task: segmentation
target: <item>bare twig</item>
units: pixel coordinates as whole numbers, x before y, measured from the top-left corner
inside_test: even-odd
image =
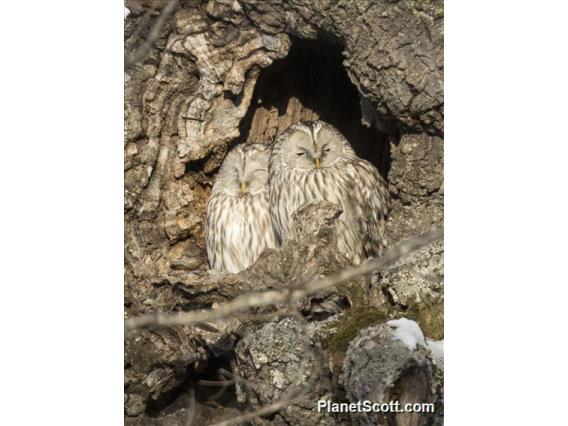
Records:
[[[162,29],[170,15],[174,12],[178,5],[178,0],[170,0],[163,9],[155,23],[152,27],[148,36],[144,42],[135,51],[125,55],[125,68],[128,69],[145,59],[149,53],[154,43],[159,37]]]
[[[220,305],[215,309],[199,311],[172,313],[167,313],[157,312],[130,318],[125,321],[126,330],[131,330],[151,326],[163,326],[188,325],[221,319],[243,310],[253,307],[265,306],[280,303],[287,299],[288,290],[284,291],[278,291],[257,292],[252,292],[226,303]]]
[[[241,311],[251,308],[296,301],[306,296],[340,284],[362,275],[381,269],[412,252],[434,241],[443,237],[443,230],[439,229],[430,231],[421,235],[405,241],[387,252],[384,256],[367,261],[355,267],[346,269],[326,277],[313,280],[296,290],[285,289],[279,290],[270,290],[262,292],[252,292],[239,297],[229,302],[220,305],[215,309],[198,311],[171,313],[156,312],[130,318],[125,321],[125,327],[127,331],[150,326],[163,326],[188,325],[222,319]]]
[[[231,384],[225,384],[221,385],[218,391],[212,396],[207,399],[210,399],[208,400],[212,402],[216,401],[224,395],[227,389],[231,386],[235,384],[235,380],[234,382],[233,380]]]
[[[221,422],[214,424],[210,426],[232,426],[237,425],[257,417],[266,415],[274,413],[281,410],[298,401],[304,398],[306,395],[295,395],[291,397],[286,397],[274,403],[268,405],[259,409],[234,418],[225,420]]]
[[[219,373],[223,376],[229,379],[234,379],[235,383],[239,383],[252,388],[255,389],[257,388],[256,384],[249,381],[223,368],[219,368]],[[235,368],[234,366],[231,368]]]
[[[200,380],[196,383],[201,386],[220,387],[228,387],[233,385],[237,382],[233,379],[229,380],[220,380],[216,381],[208,380]]]
[[[381,270],[388,265],[434,241],[443,237],[443,229],[436,229],[410,239],[403,242],[394,248],[390,250],[383,256],[379,258],[370,260],[363,263],[356,267],[343,270],[335,274],[308,283],[305,287],[306,294],[311,294],[349,280],[361,275]]]
[[[194,417],[195,415],[196,408],[195,393],[193,389],[189,389],[189,400],[187,414],[187,426],[192,426]]]

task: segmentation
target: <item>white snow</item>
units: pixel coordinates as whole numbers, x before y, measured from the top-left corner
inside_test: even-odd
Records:
[[[394,338],[405,344],[409,350],[414,351],[418,344],[426,346],[423,333],[419,326],[416,322],[403,317],[403,318],[388,321],[387,324],[394,329],[392,333]]]
[[[125,8],[124,15],[124,19],[125,17],[125,20],[130,13],[130,11],[125,5],[124,10]]]
[[[429,350],[434,364],[443,369],[444,354],[443,349],[444,340],[436,341],[429,339],[425,339],[422,331],[416,322],[403,317],[403,318],[388,321],[386,324],[393,328],[392,333],[394,338],[401,341],[408,349],[412,351],[416,350],[418,343]]]
[[[444,355],[444,351],[443,346],[444,340],[436,341],[430,339],[426,339],[426,344],[431,353],[432,359],[435,365],[439,367],[443,368]]]

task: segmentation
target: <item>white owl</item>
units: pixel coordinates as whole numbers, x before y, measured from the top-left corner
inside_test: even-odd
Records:
[[[269,169],[270,211],[273,224],[281,240],[292,237],[292,214],[300,207],[311,202],[328,201],[339,206],[342,211],[337,223],[338,249],[352,259],[354,263],[359,263],[366,258],[380,255],[384,244],[384,226],[390,203],[390,197],[387,185],[373,164],[358,157],[346,138],[332,126],[322,121],[296,123],[288,129],[277,139],[271,155]]]
[[[206,213],[206,243],[209,262],[212,269],[223,272],[236,273],[245,269],[255,262],[261,253],[268,248],[278,247],[277,237],[271,222],[269,210],[269,199],[267,182],[270,147],[262,144],[241,144],[232,149],[226,157],[216,177],[208,203]]]

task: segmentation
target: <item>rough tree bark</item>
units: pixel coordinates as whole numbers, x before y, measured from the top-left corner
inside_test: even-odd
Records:
[[[125,74],[125,317],[158,310],[164,312],[208,308],[252,290],[303,282],[313,276],[329,274],[349,265],[333,248],[335,209],[327,204],[312,206],[298,217],[299,237],[279,250],[266,252],[252,268],[234,276],[220,276],[209,272],[204,249],[204,211],[214,175],[229,148],[239,142],[272,143],[277,135],[298,120],[320,118],[330,122],[346,135],[360,155],[374,162],[388,181],[394,203],[386,228],[389,246],[443,223],[443,2],[406,0],[317,1],[309,0],[180,0],[163,22],[140,61],[128,65]],[[248,315],[210,324],[136,331],[127,335],[125,342],[125,414],[129,424],[185,424],[190,410],[189,391],[197,400],[193,406],[194,424],[206,424],[272,402],[280,393],[237,390],[233,384],[213,406],[208,389],[198,381],[216,379],[221,368],[231,370],[269,390],[279,370],[275,364],[257,369],[247,354],[268,327],[277,328],[292,324],[276,309],[257,309],[255,321]],[[313,349],[324,362],[320,391],[340,400],[346,396],[339,378],[349,342],[367,326],[405,315],[418,321],[427,337],[443,339],[443,246],[438,241],[382,274],[359,278],[338,289],[310,298],[297,307],[308,323]],[[125,46],[127,53],[138,50],[151,36],[168,1],[125,0],[130,13],[125,21]],[[322,421],[304,401],[270,417],[253,419],[254,423],[310,424]],[[350,418],[333,417],[339,425]]]

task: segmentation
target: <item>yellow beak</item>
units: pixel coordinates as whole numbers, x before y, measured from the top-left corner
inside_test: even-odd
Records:
[[[240,185],[240,192],[242,193],[246,193],[248,190],[248,186],[246,182],[241,182]]]
[[[314,160],[314,161],[316,168],[320,168],[320,160],[321,159],[317,158],[315,159]]]

